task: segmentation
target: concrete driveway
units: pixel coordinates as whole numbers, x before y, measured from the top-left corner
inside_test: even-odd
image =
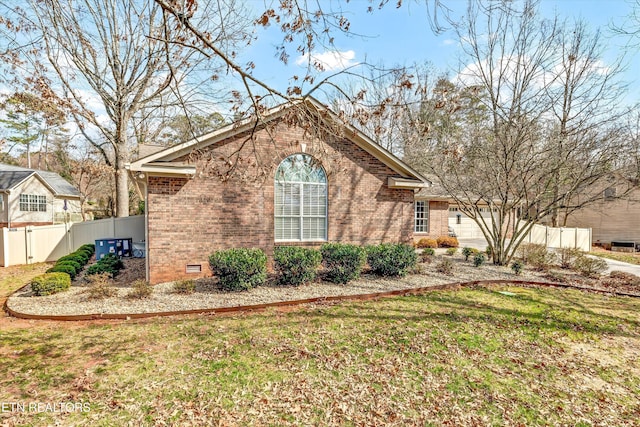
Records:
[[[470,239],[462,238],[458,238],[460,248],[469,247],[477,249],[482,251],[486,250],[488,244],[485,238],[476,238]]]
[[[605,258],[597,257],[603,260],[607,263],[608,267],[606,273],[613,271],[621,271],[633,274],[640,277],[640,265],[636,265],[615,260]],[[590,255],[588,256],[595,257]]]

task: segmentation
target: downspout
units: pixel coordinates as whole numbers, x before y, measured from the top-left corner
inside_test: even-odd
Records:
[[[148,177],[144,172],[139,172],[133,177],[136,181],[142,188],[142,193],[144,197],[144,222],[145,258],[145,276],[147,283],[150,279],[149,259],[148,228],[149,228],[148,221]]]

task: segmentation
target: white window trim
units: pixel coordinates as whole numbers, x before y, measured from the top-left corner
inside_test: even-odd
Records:
[[[300,185],[300,215],[275,215],[275,191],[274,194],[274,235],[275,233],[275,217],[284,218],[300,218],[299,237],[298,239],[273,239],[277,243],[309,242],[326,242],[328,234],[328,198],[327,183],[296,181],[283,181],[287,184]],[[324,217],[320,216],[304,216],[304,203],[301,202],[304,200],[304,185],[319,185],[325,187],[325,213]],[[325,238],[303,239],[302,235],[304,227],[304,218],[324,218],[324,222]],[[274,182],[274,189],[278,182]]]
[[[47,196],[45,195],[30,194],[26,193],[21,193],[18,198],[18,207],[20,212],[47,212]],[[27,209],[22,209],[25,204]],[[26,199],[26,201],[23,201],[23,195]],[[32,209],[32,205],[36,207],[35,209]],[[44,209],[40,209],[43,205]]]
[[[414,233],[429,233],[430,226],[429,215],[429,200],[414,200]],[[418,218],[418,208],[417,210],[418,203],[424,203],[424,218]],[[418,231],[418,225],[417,223],[419,219],[425,222],[425,226],[423,231]]]

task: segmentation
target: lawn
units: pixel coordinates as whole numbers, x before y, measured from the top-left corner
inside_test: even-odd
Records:
[[[636,254],[628,253],[617,252],[607,251],[599,249],[600,250],[594,250],[589,253],[596,256],[610,259],[623,262],[640,265],[640,254]]]
[[[274,311],[223,317],[181,317],[105,323],[0,323],[0,402],[31,403],[67,402],[85,404],[83,411],[55,412],[5,411],[0,414],[0,422],[34,425],[272,425],[528,425],[637,425],[640,413],[640,300],[567,290],[496,286],[427,293],[420,296],[304,307],[286,312]]]

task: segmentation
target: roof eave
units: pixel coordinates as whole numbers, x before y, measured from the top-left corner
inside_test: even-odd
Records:
[[[125,168],[133,172],[138,172],[145,173],[149,175],[166,176],[182,176],[191,177],[195,175],[196,171],[196,167],[192,165],[179,165],[168,163],[164,165],[149,163],[139,165],[133,164],[125,165]]]
[[[416,189],[427,188],[430,186],[429,183],[420,180],[403,178],[395,177],[389,177],[387,183],[387,187],[395,189]]]

